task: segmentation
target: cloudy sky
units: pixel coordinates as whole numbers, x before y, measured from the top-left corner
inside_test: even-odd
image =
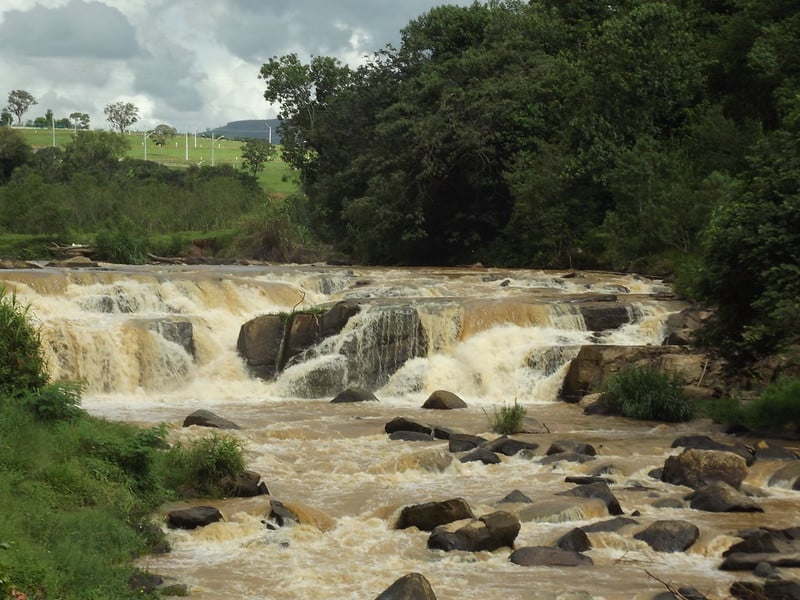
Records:
[[[365,55],[399,39],[399,31],[412,19],[439,4],[471,5],[470,0],[0,0],[0,109],[11,90],[26,89],[38,100],[22,120],[43,116],[49,107],[59,119],[77,111],[90,114],[92,127],[108,128],[102,108],[115,101],[131,101],[139,107],[140,121],[133,128],[150,128],[166,122],[182,131],[203,130],[241,119],[275,118],[276,110],[263,100],[263,82],[258,79],[259,67],[270,57],[295,52],[305,60],[312,55],[332,55],[349,64],[357,65]]]

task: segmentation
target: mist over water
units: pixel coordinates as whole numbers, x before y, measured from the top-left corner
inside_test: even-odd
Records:
[[[668,316],[685,308],[662,282],[630,275],[475,269],[386,269],[307,267],[116,267],[94,271],[54,270],[0,272],[0,279],[28,305],[39,325],[52,378],[85,381],[84,408],[97,415],[149,425],[167,422],[173,441],[210,434],[207,429],[180,427],[185,415],[199,408],[209,409],[240,425],[249,468],[261,472],[272,496],[302,515],[304,524],[268,532],[263,525],[269,498],[209,501],[221,510],[226,520],[196,531],[169,531],[173,553],[143,559],[142,566],[164,577],[187,583],[195,599],[372,599],[403,574],[417,570],[430,580],[438,599],[651,598],[666,588],[647,572],[676,585],[693,585],[711,598],[725,598],[731,582],[744,576],[717,571],[721,553],[738,539],[734,531],[757,525],[792,526],[800,502],[789,488],[771,487],[761,502],[764,515],[702,513],[685,508],[655,508],[656,500],[680,499],[688,492],[647,476],[673,452],[669,445],[676,436],[714,428],[705,421],[668,425],[586,416],[577,407],[557,400],[568,364],[586,344],[642,345],[663,343]],[[701,528],[701,540],[686,553],[657,553],[625,532],[591,534],[593,568],[523,568],[508,562],[509,548],[476,554],[427,550],[427,532],[392,529],[400,509],[406,505],[458,497],[466,498],[476,515],[504,509],[500,500],[516,488],[535,501],[530,520],[524,521],[515,546],[550,545],[570,529],[608,518],[605,507],[589,501],[564,512],[549,508],[557,492],[572,488],[565,476],[599,474],[614,479],[612,489],[627,515],[639,509],[640,528],[656,519],[687,519]],[[339,332],[297,358],[272,381],[253,378],[235,348],[241,325],[256,316],[331,304],[343,300],[358,301],[362,310]],[[515,402],[521,404],[552,433],[521,436],[540,445],[535,457],[503,457],[502,464],[460,463],[441,441],[409,443],[389,440],[382,427],[396,415],[490,437],[488,418],[496,408]],[[626,306],[628,323],[606,331],[587,331],[580,302],[612,297]],[[594,444],[599,455],[591,462],[543,464],[539,460],[551,442],[568,438]],[[437,388],[455,392],[469,404],[467,409],[435,412],[419,408]],[[376,403],[332,404],[328,401],[346,386],[368,386],[380,400]],[[765,465],[752,472],[752,485],[764,486],[778,466]],[[384,348],[399,338],[410,341],[402,354]]]

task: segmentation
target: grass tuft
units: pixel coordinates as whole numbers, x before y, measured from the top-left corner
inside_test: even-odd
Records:
[[[493,432],[501,434],[511,434],[521,432],[524,419],[527,413],[527,409],[515,400],[513,405],[504,405],[498,409],[496,408],[493,415],[490,419],[490,427]]]
[[[683,385],[678,377],[668,375],[650,366],[633,366],[622,370],[608,379],[605,399],[614,411],[626,417],[635,419],[677,422],[690,420],[693,415],[692,406],[683,393]]]

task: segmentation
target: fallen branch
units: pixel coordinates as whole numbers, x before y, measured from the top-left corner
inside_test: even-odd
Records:
[[[654,575],[646,569],[643,571],[650,577],[661,584],[679,600],[689,600],[686,596],[682,594],[673,586],[667,582]]]

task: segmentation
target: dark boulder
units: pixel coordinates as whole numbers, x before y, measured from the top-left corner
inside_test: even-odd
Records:
[[[433,441],[434,439],[431,434],[413,431],[398,430],[400,431],[394,431],[388,435],[390,439],[396,441],[425,442]]]
[[[488,450],[502,454],[506,456],[513,456],[523,450],[534,451],[538,448],[538,444],[512,438],[506,436],[502,436],[483,445],[483,447]]]
[[[520,566],[542,566],[563,567],[592,566],[593,562],[591,558],[574,551],[565,550],[558,548],[534,546],[520,548],[512,552],[508,560]]]
[[[270,502],[270,510],[266,517],[265,523],[267,528],[274,530],[281,527],[295,525],[300,522],[298,515],[279,500],[272,499]]]
[[[575,528],[570,531],[559,538],[555,544],[559,549],[574,552],[585,552],[591,548],[591,543],[585,531],[579,528]]]
[[[428,548],[449,551],[457,550],[473,552],[486,551],[492,551],[502,547],[513,547],[513,543],[520,530],[520,523],[517,517],[505,511],[498,511],[483,516],[476,520],[453,531],[444,526],[436,528],[428,539]]]
[[[488,441],[482,437],[469,434],[455,433],[450,435],[449,440],[449,452],[464,452],[473,450]]]
[[[567,491],[558,493],[555,495],[564,496],[571,496],[587,498],[596,498],[602,500],[606,505],[610,515],[620,515],[624,514],[618,501],[605,482],[582,485]]]
[[[562,461],[569,462],[584,463],[595,459],[595,457],[590,456],[573,452],[563,452],[543,457],[539,462],[543,465],[551,465]]]
[[[331,403],[355,403],[369,401],[377,402],[378,398],[369,390],[361,388],[347,388],[335,396],[331,401]]]
[[[237,350],[239,354],[246,362],[248,368],[255,376],[267,379],[274,376],[283,338],[285,325],[285,318],[279,315],[263,315],[250,320],[241,326],[237,342]]]
[[[790,553],[747,553],[735,552],[726,555],[722,563],[719,568],[725,571],[751,571],[762,562],[776,567],[791,568],[800,568],[800,553],[796,552]]]
[[[198,527],[203,527],[215,522],[222,520],[222,515],[216,507],[206,506],[195,506],[188,508],[175,510],[168,513],[167,518],[167,523],[170,528],[189,529],[194,529]]]
[[[763,512],[762,508],[757,505],[754,500],[724,482],[716,481],[702,487],[685,498],[690,501],[690,508],[710,512]]]
[[[459,459],[461,463],[476,462],[481,462],[484,464],[498,464],[502,461],[495,453],[485,448],[478,448],[473,451],[463,456]]]
[[[407,506],[402,509],[395,528],[402,529],[413,527],[426,531],[431,531],[438,526],[464,519],[474,519],[475,517],[468,503],[462,498],[455,498],[444,501],[430,502]]]
[[[662,592],[653,597],[653,600],[708,600],[707,596],[706,596],[693,587],[685,586],[677,587],[677,595],[671,591]]]
[[[532,500],[525,494],[519,490],[514,490],[503,498],[500,502],[503,503],[532,503]]]
[[[596,456],[596,450],[592,445],[585,443],[572,440],[559,440],[552,443],[546,452],[546,455],[550,455],[569,452],[591,456]]]
[[[643,541],[656,551],[663,552],[682,552],[689,548],[699,537],[699,529],[693,524],[680,520],[663,520],[655,522],[644,530],[636,534],[633,538]]]
[[[790,527],[792,528],[780,529],[764,528],[741,531],[736,534],[744,539],[733,545],[723,553],[723,557],[735,553],[767,553],[800,552],[800,527]]]
[[[615,517],[615,518],[604,520],[580,528],[587,533],[610,532],[615,532],[627,526],[634,525],[638,525],[639,522],[634,519],[627,517]]]
[[[183,423],[183,427],[188,427],[193,425],[205,427],[232,430],[238,430],[239,426],[235,423],[229,420],[223,418],[210,411],[201,409],[192,413],[185,418]]]
[[[388,588],[376,597],[375,600],[436,600],[436,597],[428,580],[422,575],[418,573],[410,573],[397,580]]]
[[[269,491],[260,474],[253,471],[248,470],[235,477],[226,477],[221,480],[220,486],[226,495],[232,497],[253,497],[261,495],[268,495]]]
[[[399,431],[414,431],[432,436],[433,432],[431,427],[404,417],[396,417],[385,425],[384,429],[387,434],[390,434]]]
[[[597,483],[613,484],[614,480],[606,477],[598,476],[569,476],[565,477],[565,483],[571,483],[579,485],[583,485]]]
[[[435,390],[428,398],[422,406],[423,409],[449,410],[454,409],[467,408],[467,405],[460,397],[453,393],[445,390]]]
[[[678,437],[672,442],[671,447],[674,448],[682,447],[685,449],[708,450],[725,451],[734,453],[744,458],[748,466],[754,462],[755,458],[753,454],[742,444],[738,444],[734,445],[721,443],[705,435],[687,435]]]

